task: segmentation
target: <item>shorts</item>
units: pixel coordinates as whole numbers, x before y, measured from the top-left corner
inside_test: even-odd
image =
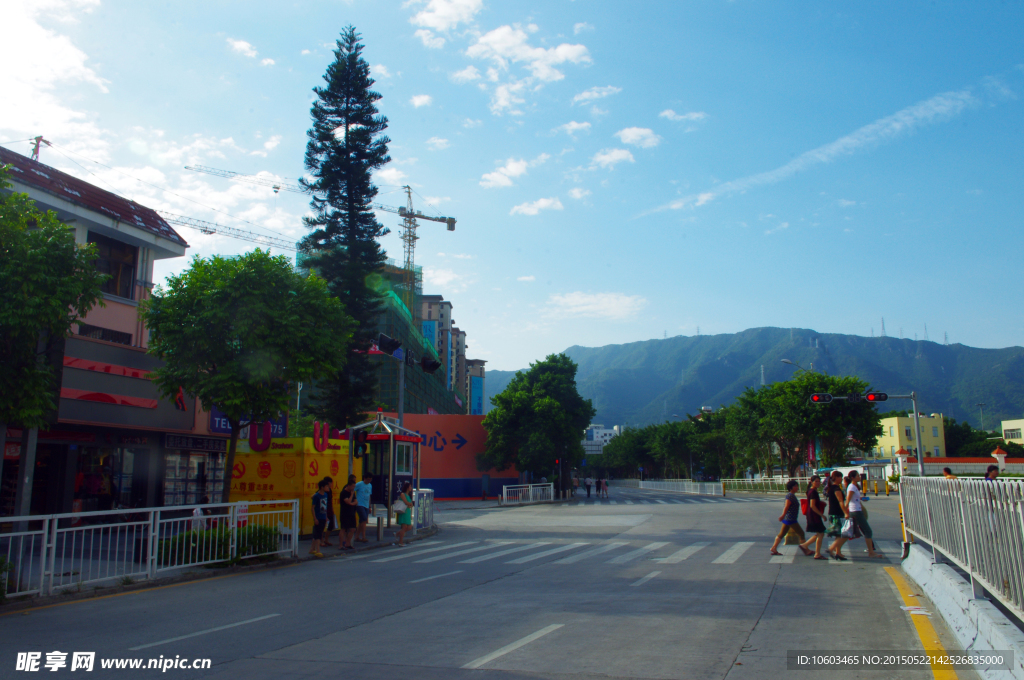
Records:
[[[865,538],[872,538],[872,530],[863,511],[851,511],[851,517],[856,525]]]
[[[778,535],[779,538],[785,538],[786,536],[791,530],[796,532],[802,540],[805,536],[803,530],[796,520],[790,522],[784,521],[782,522],[782,526]]]
[[[326,522],[326,518],[325,520],[318,520],[313,526],[313,540],[319,540],[323,537],[324,526]]]
[[[355,509],[358,516],[358,523],[367,523],[369,515],[369,508],[361,506],[357,506]]]

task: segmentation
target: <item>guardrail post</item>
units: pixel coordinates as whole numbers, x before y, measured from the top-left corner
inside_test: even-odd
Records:
[[[149,579],[155,579],[158,563],[158,551],[161,511],[150,511],[149,540],[146,547],[147,557],[147,570]]]
[[[237,502],[229,507],[230,536],[229,545],[229,559],[234,559],[237,554]]]
[[[300,533],[300,511],[299,500],[293,500],[293,506],[292,511],[293,515],[292,520],[292,557],[298,557],[299,553],[298,545]]]
[[[42,566],[40,582],[40,594],[44,594],[44,581],[47,573],[46,566],[49,561],[49,581],[45,588],[45,595],[52,595],[55,557],[55,550],[56,530],[57,522],[51,518],[47,518],[43,520],[43,529],[40,561]],[[49,545],[51,538],[52,533],[53,547]]]

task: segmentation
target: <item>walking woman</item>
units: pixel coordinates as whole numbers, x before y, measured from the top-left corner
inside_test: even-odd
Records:
[[[340,494],[340,515],[339,550],[353,549],[353,536],[357,526],[356,511],[357,501],[355,493],[355,487],[356,479],[355,475],[349,475],[348,483],[342,490]]]
[[[828,548],[829,554],[836,560],[844,562],[847,558],[841,554],[841,547],[848,539],[841,534],[843,520],[849,516],[842,487],[843,474],[836,470],[831,473],[826,493],[828,500],[828,513],[829,525],[827,534],[835,539]]]
[[[867,517],[862,505],[862,493],[858,485],[860,478],[860,473],[856,471],[851,471],[849,485],[847,489],[847,507],[851,518],[864,537],[868,550],[868,556],[872,558],[885,556],[875,550],[872,538],[872,530],[867,521]]]
[[[819,475],[815,475],[810,478],[809,488],[806,493],[807,502],[806,523],[806,530],[810,537],[803,543],[799,545],[806,555],[810,554],[808,547],[811,543],[815,543],[814,553],[814,560],[828,560],[821,553],[825,529],[824,522],[825,505],[821,500],[817,489],[821,486],[821,481]]]
[[[397,536],[397,546],[405,546],[404,538],[406,534],[412,527],[412,515],[414,503],[411,496],[411,492],[412,486],[410,482],[405,482],[402,486],[398,501],[399,500],[406,505],[406,509],[402,512],[398,513],[396,520],[400,527]]]
[[[800,505],[793,490],[798,489],[799,485],[796,480],[790,480],[786,485],[786,491],[785,504],[782,515],[778,519],[783,524],[771,548],[770,554],[777,556],[783,554],[776,550],[789,531],[794,530],[803,538],[803,533],[798,522],[798,514]],[[807,554],[811,554],[807,549],[802,546],[800,548]]]

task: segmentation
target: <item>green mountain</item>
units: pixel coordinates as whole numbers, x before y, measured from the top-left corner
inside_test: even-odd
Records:
[[[983,349],[887,337],[871,338],[837,334],[824,334],[804,329],[756,328],[733,334],[660,339],[594,348],[572,346],[564,352],[580,365],[577,380],[582,395],[593,400],[597,413],[594,421],[606,425],[659,423],[674,416],[697,412],[703,406],[729,405],[746,387],[760,385],[762,365],[766,383],[788,379],[797,368],[780,362],[786,358],[807,368],[832,374],[857,375],[871,384],[875,390],[899,395],[916,390],[922,412],[939,412],[980,427],[978,403],[984,403],[985,425],[991,429],[1001,420],[1024,417],[1024,348]],[[492,395],[504,390],[515,371],[487,371],[487,392]],[[910,400],[891,400],[881,405],[882,410],[910,410]]]

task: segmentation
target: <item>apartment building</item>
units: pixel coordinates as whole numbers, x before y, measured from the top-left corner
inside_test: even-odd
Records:
[[[912,453],[917,453],[918,446],[915,441],[914,420],[913,416],[899,417],[881,418],[881,433],[871,457],[893,459],[895,452],[902,448]],[[926,457],[942,457],[946,455],[943,415],[934,413],[929,415],[919,414],[923,448]]]

